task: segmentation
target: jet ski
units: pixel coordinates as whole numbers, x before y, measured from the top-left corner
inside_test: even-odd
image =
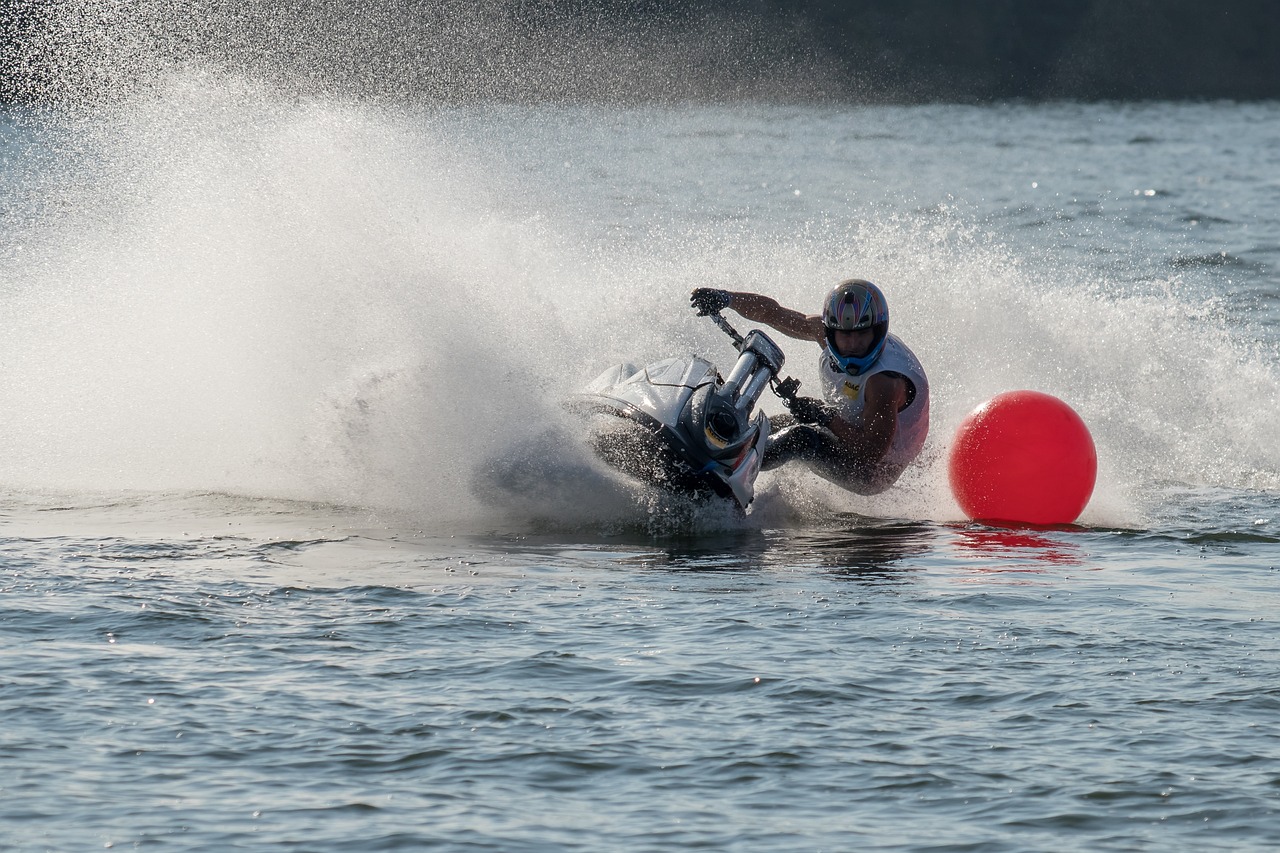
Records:
[[[745,512],[755,496],[755,485],[770,432],[769,417],[755,406],[767,386],[789,406],[800,384],[797,380],[779,378],[785,354],[767,334],[756,329],[742,337],[719,313],[706,315],[731,337],[739,354],[729,374],[723,377],[712,362],[699,356],[665,359],[639,367],[626,362],[607,369],[570,401],[570,407],[589,418],[588,443],[598,457],[613,468],[644,483],[698,499],[724,498]]]

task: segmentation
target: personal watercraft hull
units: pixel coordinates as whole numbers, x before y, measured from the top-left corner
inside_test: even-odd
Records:
[[[727,397],[725,384],[710,361],[695,357],[688,359],[671,358],[639,368],[629,364],[618,365],[604,372],[571,402],[574,408],[592,416],[589,443],[596,455],[612,467],[644,483],[697,498],[721,497],[745,510],[751,502],[769,428],[768,418],[761,412],[751,413],[751,401]]]

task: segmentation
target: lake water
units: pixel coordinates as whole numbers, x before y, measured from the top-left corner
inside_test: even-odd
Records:
[[[795,107],[778,106],[414,108],[284,95],[248,80],[186,70],[94,114],[4,123],[0,243],[0,830],[6,849],[582,850],[1273,850],[1280,842],[1280,583],[1280,191],[1280,104]],[[571,427],[557,402],[611,363],[699,352],[721,362],[733,355],[722,335],[686,308],[692,286],[754,289],[809,311],[836,280],[854,274],[879,282],[890,298],[893,329],[922,357],[933,387],[931,439],[921,460],[889,494],[858,498],[795,470],[765,476],[748,517],[682,506],[613,481],[557,436]],[[946,488],[945,453],[960,418],[993,394],[1025,387],[1068,400],[1091,427],[1101,460],[1096,492],[1076,528],[1016,531],[966,523]],[[791,341],[787,370],[813,388],[816,355]],[[515,458],[531,473],[516,482],[494,475]]]

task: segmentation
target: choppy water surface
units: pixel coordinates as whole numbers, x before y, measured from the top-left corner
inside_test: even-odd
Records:
[[[667,537],[506,536],[441,538],[349,527],[362,519],[211,496],[11,516],[3,546],[4,829],[15,849],[99,847],[366,849],[1028,849],[1265,849],[1277,842],[1276,790],[1276,525],[1039,532],[850,517],[826,527]],[[154,518],[174,510],[186,532]]]
[[[6,132],[0,473],[0,829],[9,848],[594,850],[1269,850],[1280,844],[1276,589],[1280,534],[1276,278],[1280,241],[1275,105],[938,107],[857,109],[760,107],[397,109],[274,97],[268,89],[190,75],[71,127],[47,119]],[[677,509],[607,481],[566,448],[534,440],[564,427],[555,401],[611,362],[698,350],[723,359],[725,342],[687,314],[685,293],[698,283],[757,288],[802,307],[854,272],[885,285],[899,331],[923,357],[935,392],[933,434],[921,464],[890,495],[857,499],[797,473],[767,479],[748,519]],[[1102,458],[1098,490],[1079,527],[1040,532],[967,525],[946,492],[944,457],[955,423],[990,394],[1027,386],[1068,398],[1090,424]],[[518,453],[540,461],[533,477],[507,483],[493,473]],[[789,351],[788,371],[812,383],[812,354]]]

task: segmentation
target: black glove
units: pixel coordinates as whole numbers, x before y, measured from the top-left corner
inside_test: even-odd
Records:
[[[835,416],[835,410],[818,399],[807,397],[796,397],[790,402],[789,407],[791,413],[797,422],[827,426]]]
[[[698,317],[718,313],[731,304],[731,294],[725,290],[710,288],[697,288],[692,291],[690,299],[691,306],[697,311]]]

